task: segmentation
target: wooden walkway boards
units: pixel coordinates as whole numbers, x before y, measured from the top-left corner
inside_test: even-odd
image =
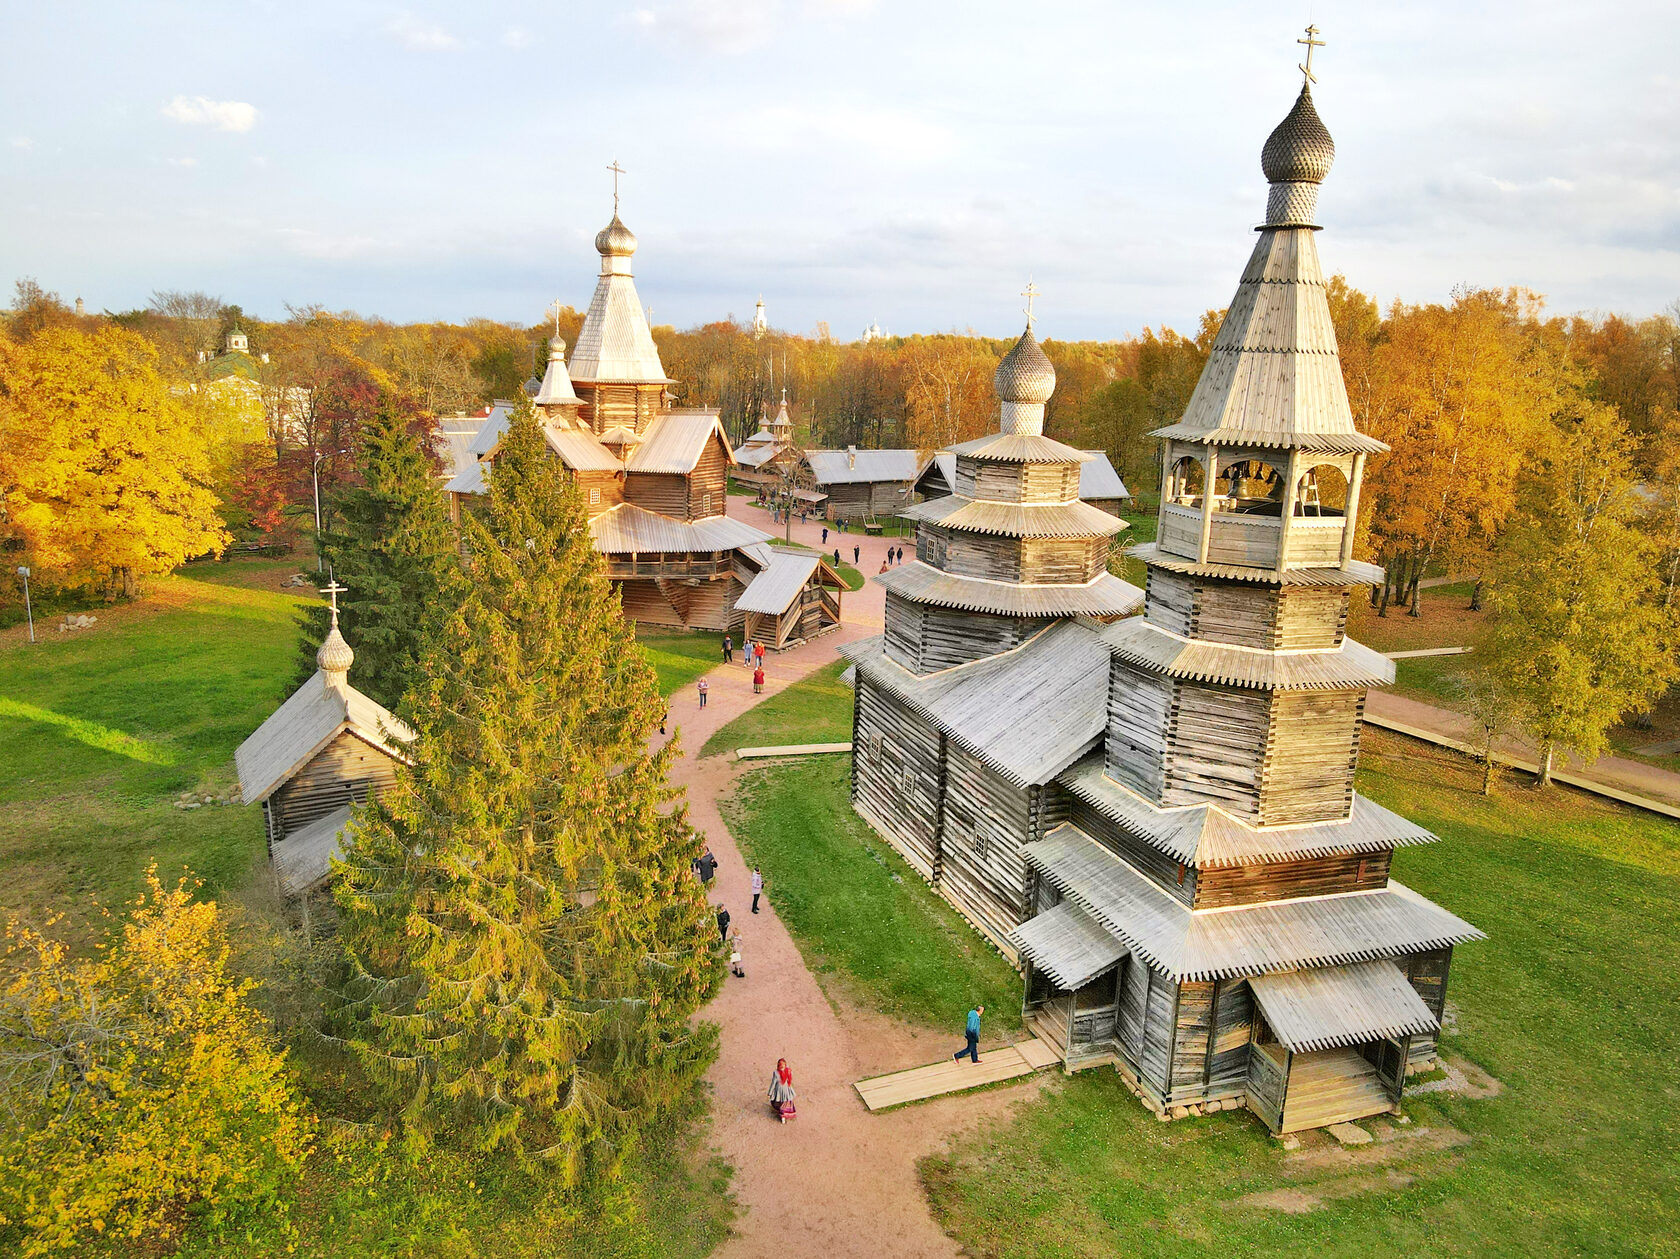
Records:
[[[967,1090],[1027,1075],[1060,1062],[1060,1057],[1053,1047],[1034,1037],[1015,1044],[982,1051],[980,1064],[948,1058],[937,1063],[860,1081],[854,1085],[866,1106],[872,1112],[900,1105]]]
[[[736,759],[746,759],[846,752],[850,752],[852,747],[850,742],[750,747],[736,749]]]

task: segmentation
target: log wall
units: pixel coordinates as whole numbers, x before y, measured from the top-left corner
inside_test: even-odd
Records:
[[[1173,898],[1186,905],[1197,905],[1198,871],[1181,864],[1128,833],[1081,799],[1067,793],[1069,821],[1156,883]]]
[[[939,874],[945,893],[996,936],[1004,936],[1027,917],[1028,869],[1020,851],[1030,832],[1030,789],[1015,786],[964,749],[947,741],[945,755],[946,783]]]
[[[362,802],[394,782],[398,761],[348,731],[341,733],[268,798],[270,813],[281,835],[290,834],[346,804]]]
[[[1193,577],[1160,569],[1149,569],[1145,618],[1178,635],[1222,643],[1273,649],[1332,648],[1340,645],[1345,632],[1350,593],[1343,587],[1278,587]]]
[[[1169,807],[1206,801],[1216,803],[1241,818],[1255,818],[1259,812],[1262,757],[1268,745],[1269,707],[1265,694],[1179,681],[1173,687],[1173,704],[1170,712],[1161,804]]]
[[[1365,690],[1282,692],[1273,696],[1269,725],[1263,740],[1268,752],[1258,813],[1264,825],[1290,825],[1345,819],[1350,813]]]
[[[857,738],[854,742],[854,803],[879,827],[922,875],[933,880],[938,868],[938,832],[943,739],[900,701],[868,682],[861,670],[857,676],[856,711]]]
[[[1196,886],[1195,909],[1215,908],[1297,897],[1380,889],[1388,882],[1392,854],[1391,850],[1362,854],[1340,854],[1290,861],[1200,870]]]
[[[639,472],[627,472],[625,478],[623,494],[626,501],[652,512],[678,519],[687,519],[688,489],[687,478],[679,474],[663,474]]]
[[[591,519],[609,510],[623,501],[623,483],[621,474],[609,471],[592,471],[572,473],[584,502],[587,515]]]
[[[727,479],[728,465],[722,441],[714,431],[692,473],[685,479],[686,507],[686,519],[695,520],[727,513]]]
[[[1105,746],[1105,772],[1111,777],[1159,804],[1164,786],[1163,745],[1171,708],[1172,686],[1164,679],[1140,671],[1116,659],[1111,666],[1108,724]]]
[[[1090,581],[1107,569],[1110,541],[1106,538],[1086,539],[1024,539],[1019,544],[1020,552],[1019,567],[1022,581],[1044,584],[1057,583],[1082,584]]]

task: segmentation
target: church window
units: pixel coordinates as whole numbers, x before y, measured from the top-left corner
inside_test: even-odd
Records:
[[[702,515],[709,515],[712,510],[712,496],[709,491],[702,496],[701,505]]]
[[[598,487],[589,489],[588,501],[590,505],[598,505],[601,500],[601,492]]]
[[[985,861],[989,855],[989,837],[983,827],[977,826],[973,828],[971,839],[973,852],[978,859]]]

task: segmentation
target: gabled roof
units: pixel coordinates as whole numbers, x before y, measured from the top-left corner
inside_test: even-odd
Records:
[[[1087,584],[1027,584],[989,580],[948,573],[916,560],[872,578],[890,592],[917,602],[966,611],[1037,617],[1084,615],[1107,618],[1125,616],[1144,602],[1144,591],[1105,571]]]
[[[1118,658],[1170,677],[1204,681],[1223,685],[1270,690],[1348,689],[1390,685],[1396,676],[1395,662],[1348,637],[1336,648],[1282,651],[1256,649],[1181,637],[1139,617],[1104,627],[1102,638]]]
[[[266,799],[342,732],[349,732],[395,759],[407,760],[401,746],[415,739],[415,732],[374,700],[351,687],[327,687],[323,672],[318,670],[238,747],[235,758],[244,802],[248,805]]]
[[[755,577],[737,600],[736,610],[779,616],[791,606],[815,573],[829,584],[841,585],[840,578],[817,552],[773,548],[770,564]]]
[[[954,493],[956,485],[956,455],[949,451],[939,451],[930,456],[918,472],[913,489],[929,498],[946,496]]]
[[[282,892],[288,896],[301,894],[316,886],[330,874],[332,859],[342,857],[351,808],[347,805],[329,813],[275,842],[272,847],[272,861]]]
[[[475,458],[451,478],[444,486],[444,490],[449,493],[478,494],[484,493],[487,488],[483,478],[485,464]]]
[[[1074,825],[1065,823],[1021,850],[1029,865],[1130,949],[1176,982],[1196,981],[1374,960],[1486,938],[1480,930],[1395,881],[1383,889],[1193,911]]]
[[[733,550],[769,540],[770,535],[740,521],[721,515],[691,522],[665,516],[629,503],[620,503],[589,521],[594,550],[605,554],[709,552]]]
[[[601,273],[569,362],[572,382],[668,383],[631,275],[626,271]]]
[[[1096,744],[1105,728],[1107,705],[1107,652],[1094,632],[1075,622],[1056,622],[1013,650],[925,676],[913,674],[884,655],[880,636],[840,646],[839,652],[857,664],[860,675],[889,692],[1012,781],[1022,786],[1046,782]]]
[[[1374,852],[1433,842],[1438,838],[1424,828],[1361,795],[1354,795],[1349,818],[1343,821],[1270,828],[1256,828],[1209,803],[1162,809],[1104,773],[1104,756],[1099,750],[1060,774],[1056,782],[1127,832],[1176,861],[1201,869],[1295,860],[1334,854]]]
[[[767,429],[761,427],[745,440],[743,446],[757,445],[774,442],[778,439]]]
[[[1257,976],[1249,981],[1254,996],[1277,1039],[1292,1052],[1300,1053],[1436,1032],[1440,1024],[1401,970],[1391,960],[1378,961]]]
[[[739,466],[756,469],[784,455],[786,449],[772,445],[760,445],[758,446],[738,448],[734,453],[735,461]]]
[[[470,448],[473,455],[478,458],[493,453],[510,420],[512,408],[510,404],[496,403],[481,424]]]
[[[1093,500],[1123,499],[1132,497],[1104,451],[1085,451],[1092,458],[1081,465],[1080,472],[1079,495],[1082,500]]]
[[[900,513],[903,517],[967,531],[1024,538],[1091,538],[1116,535],[1128,527],[1125,521],[1080,500],[1058,504],[1025,504],[973,499],[953,495],[909,507]]]
[[[917,475],[919,460],[916,450],[898,449],[879,450],[859,449],[854,452],[842,450],[816,450],[806,452],[805,458],[818,485],[829,485],[886,482],[902,482],[908,485]]]
[[[1081,911],[1073,902],[1065,900],[1018,926],[1007,935],[1008,940],[1041,971],[1047,974],[1061,989],[1075,991],[1127,956],[1127,950],[1115,937]]]
[[[625,456],[624,466],[627,472],[685,475],[693,471],[711,438],[715,435],[723,444],[727,461],[733,461],[733,452],[718,417],[710,413],[667,413],[653,418],[641,435],[642,441]]]
[[[1387,445],[1356,431],[1348,400],[1323,275],[1311,229],[1262,230],[1195,390],[1180,422],[1156,431],[1157,436],[1223,444],[1294,448],[1330,452],[1383,452]]]
[[[438,457],[447,480],[457,476],[476,460],[472,447],[483,417],[449,417],[440,420],[432,438],[431,447]]]
[[[584,428],[563,428],[545,423],[543,430],[546,443],[571,471],[620,471],[624,466],[616,456],[602,444],[592,431]]]

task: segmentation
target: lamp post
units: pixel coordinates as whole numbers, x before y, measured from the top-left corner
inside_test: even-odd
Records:
[[[17,571],[23,580],[26,605],[26,615],[28,622],[29,641],[34,644],[35,638],[33,628],[32,607],[29,588],[30,569],[25,566],[18,566]]]
[[[323,571],[322,540],[322,524],[318,473],[320,461],[332,452],[316,452],[313,460],[312,475],[314,494],[314,510],[316,531],[317,563],[318,573]],[[347,454],[347,450],[339,450],[338,454]]]

